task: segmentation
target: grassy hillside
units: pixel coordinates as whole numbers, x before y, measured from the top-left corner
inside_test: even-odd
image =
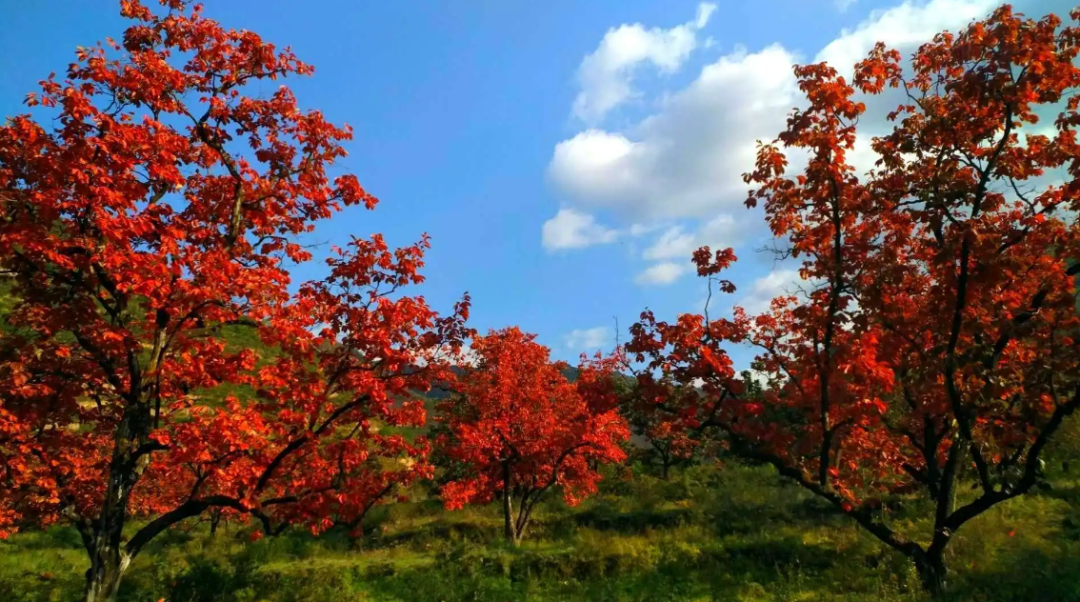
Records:
[[[516,550],[500,543],[497,507],[447,512],[417,489],[414,502],[378,508],[359,541],[334,532],[317,539],[299,531],[251,543],[244,527],[234,525],[210,537],[204,524],[169,533],[137,559],[120,596],[125,601],[334,601],[722,601],[922,601],[908,563],[854,528],[850,522],[794,487],[779,482],[769,469],[733,465],[695,468],[666,483],[635,472],[609,476],[600,495],[575,508],[549,502],[528,540]],[[953,600],[1039,602],[1080,600],[1080,489],[1070,484],[1005,504],[963,528],[952,551]],[[80,591],[85,559],[74,531],[57,527],[46,532],[26,532],[0,544],[0,598],[6,601],[70,600]],[[911,523],[915,512],[892,520]]]

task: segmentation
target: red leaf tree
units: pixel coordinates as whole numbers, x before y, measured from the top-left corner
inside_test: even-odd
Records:
[[[351,130],[328,123],[318,111],[301,111],[285,86],[262,98],[246,95],[249,85],[291,74],[309,74],[312,68],[249,32],[224,29],[181,0],[163,1],[159,13],[133,0],[124,0],[121,13],[132,21],[121,42],[79,51],[63,82],[51,77],[27,101],[57,115],[48,128],[24,114],[0,126],[0,269],[14,306],[6,316],[0,348],[0,528],[68,522],[78,529],[90,560],[86,600],[111,600],[130,561],[161,531],[209,511],[256,519],[268,534],[297,523],[318,532],[337,522],[357,527],[367,510],[398,486],[430,473],[426,442],[391,434],[387,426],[424,424],[424,409],[408,395],[450,375],[447,361],[466,337],[467,297],[449,317],[440,317],[419,298],[392,293],[419,281],[426,242],[392,251],[380,237],[353,241],[328,261],[329,276],[289,292],[288,264],[311,259],[296,239],[345,205],[377,203],[351,175],[329,175]],[[230,349],[227,330],[256,332],[267,353]],[[132,515],[148,520],[132,534],[123,533]]]
[[[615,409],[618,401],[611,383],[615,363],[607,359],[584,365],[577,383],[570,383],[564,374],[565,362],[551,362],[549,349],[535,342],[535,336],[513,327],[476,338],[471,346],[478,363],[459,378],[457,395],[441,403],[441,419],[447,423],[448,431],[440,440],[446,456],[462,465],[462,476],[443,485],[442,494],[446,507],[454,510],[471,503],[488,503],[497,497],[501,499],[506,540],[515,544],[522,539],[536,507],[548,491],[559,487],[566,502],[572,505],[595,492],[600,479],[597,464],[623,461],[625,454],[620,445],[628,436],[626,425]]]
[[[690,462],[702,447],[698,431],[675,424],[670,414],[659,410],[658,403],[668,406],[677,406],[673,401],[681,392],[670,381],[664,388],[655,383],[644,389],[629,383],[621,384],[621,394],[620,412],[627,421],[633,443],[632,452],[644,461],[659,468],[659,475],[662,480],[669,480],[672,467]],[[623,366],[632,372],[632,368]]]
[[[879,45],[856,69],[853,86],[825,64],[797,67],[796,73],[809,105],[793,113],[777,142],[760,148],[749,205],[763,204],[773,233],[788,240],[790,255],[803,260],[799,294],[774,300],[770,312],[751,318],[738,309],[734,319],[709,322],[700,316],[686,316],[671,325],[644,315],[630,349],[660,374],[641,376],[649,386],[700,379],[702,396],[674,407],[673,422],[690,427],[707,424],[722,428],[735,452],[771,463],[783,475],[830,502],[887,545],[912,559],[928,591],[939,593],[946,585],[945,549],[960,527],[996,504],[1026,493],[1039,482],[1042,451],[1065,419],[1080,406],[1080,354],[1076,278],[1080,270],[1078,105],[1080,29],[1053,16],[1031,21],[1005,7],[957,34],[943,33],[917,51],[905,71],[898,54]],[[862,178],[848,162],[865,106],[855,100],[856,89],[870,96],[895,88],[905,99],[889,116],[893,132],[873,140],[877,168]],[[756,362],[771,382],[760,400],[745,398],[721,345],[746,341],[761,351]],[[933,510],[929,532],[913,532],[885,519],[889,496],[913,491],[927,499]],[[784,148],[799,148],[810,156],[804,170],[790,178]],[[701,274],[711,276],[724,267],[704,250],[696,257]],[[1058,114],[1051,127],[1033,128],[1047,114]]]

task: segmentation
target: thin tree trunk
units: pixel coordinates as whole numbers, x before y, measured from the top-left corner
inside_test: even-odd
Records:
[[[516,546],[518,542],[516,530],[513,523],[512,516],[513,512],[511,496],[511,473],[509,461],[503,461],[503,503],[504,525],[504,536],[506,541]]]
[[[521,501],[518,513],[518,517],[514,525],[515,531],[515,543],[519,543],[523,538],[530,522],[532,513],[537,503],[537,497],[530,498],[526,494]]]

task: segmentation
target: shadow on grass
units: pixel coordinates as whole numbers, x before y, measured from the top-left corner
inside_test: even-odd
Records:
[[[1051,556],[1038,549],[1020,551],[1010,558],[1011,562],[1006,566],[999,566],[994,570],[966,570],[956,576],[956,581],[946,598],[952,602],[1008,601],[1013,602],[1080,602],[1080,557],[1067,554]]]
[[[591,528],[603,531],[610,531],[627,534],[642,533],[653,529],[677,527],[692,522],[696,516],[692,510],[685,508],[674,508],[620,512],[613,511],[605,507],[595,507],[583,511],[572,516],[573,526]]]
[[[848,555],[790,538],[771,541],[752,541],[720,549],[703,550],[696,556],[671,557],[662,552],[657,556],[625,550],[604,554],[588,549],[536,550],[489,550],[481,554],[463,548],[446,555],[430,567],[401,571],[387,567],[379,573],[369,573],[364,588],[377,599],[503,602],[523,600],[652,601],[737,600],[746,602],[821,599],[814,595],[835,586],[827,573],[836,569],[838,564],[852,562]],[[869,590],[854,600],[885,600]]]
[[[20,534],[19,543],[19,548],[27,550],[55,550],[60,549],[84,551],[81,537],[73,527],[57,526],[43,531],[36,530],[32,531],[24,531]]]

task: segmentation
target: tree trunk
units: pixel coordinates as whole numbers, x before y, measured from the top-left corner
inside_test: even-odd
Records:
[[[521,524],[515,527],[513,543],[515,546],[519,545],[524,536],[525,532],[526,524]]]
[[[532,512],[536,504],[536,498],[530,499],[526,494],[519,502],[518,517],[514,524],[514,542],[516,546],[523,538],[530,521]]]
[[[669,481],[669,470],[671,465],[671,461],[669,456],[665,455],[662,459],[662,481]]]
[[[90,558],[91,568],[87,571],[86,602],[104,602],[114,600],[122,577],[131,561],[132,556],[126,549],[122,538],[131,494],[149,462],[149,453],[142,448],[150,444],[149,435],[151,428],[149,406],[146,402],[130,403],[116,429],[114,446],[100,514],[91,526],[84,527],[84,542]]]
[[[131,463],[119,454],[114,457],[112,469],[107,487],[105,500],[99,516],[92,528],[87,546],[91,566],[87,571],[86,602],[103,602],[115,599],[120,581],[130,562],[130,557],[124,547],[122,536],[126,520],[126,511],[130,488],[136,479],[133,471],[126,469]]]
[[[512,519],[512,508],[510,502],[509,495],[504,495],[504,501],[503,505],[504,515],[504,537],[507,542],[516,546],[518,542],[516,529],[514,527]]]
[[[215,510],[211,512],[210,521],[210,535],[213,536],[215,535],[222,517],[222,512],[219,510]]]
[[[87,570],[85,598],[86,602],[107,602],[115,599],[122,578],[131,560],[124,551],[110,546],[99,547],[99,551],[91,560],[91,568]]]
[[[511,472],[509,462],[503,461],[503,500],[504,526],[504,536],[507,542],[517,546],[517,534],[513,522],[513,512],[511,496]]]
[[[945,564],[943,553],[928,553],[914,558],[916,567],[923,589],[934,598],[938,598],[945,592],[946,586],[947,568]]]

